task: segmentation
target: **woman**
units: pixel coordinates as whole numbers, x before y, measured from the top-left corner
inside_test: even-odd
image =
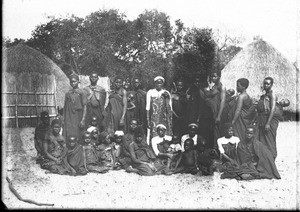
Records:
[[[63,133],[64,138],[66,138],[70,136],[74,136],[78,138],[81,138],[84,130],[86,117],[87,113],[87,98],[86,94],[82,88],[81,90],[78,86],[79,82],[79,76],[75,74],[72,74],[69,78],[72,89],[67,92],[65,96],[64,110],[63,114],[64,118],[64,122]]]
[[[109,102],[107,108],[106,106],[105,123],[106,127],[105,131],[107,131],[113,133],[118,130],[122,130],[125,126],[125,116],[127,108],[127,91],[122,87],[123,83],[123,82],[122,78],[118,77],[115,80],[114,85],[114,89],[112,92],[109,97]]]
[[[163,89],[163,85],[165,81],[164,77],[158,76],[154,78],[155,88],[156,89],[151,89],[147,92],[146,101],[146,106],[147,116],[148,128],[150,129],[150,133],[148,130],[147,142],[149,145],[149,141],[154,137],[157,136],[156,127],[158,124],[162,124],[166,126],[166,135],[168,135],[172,136],[172,105],[171,96],[169,92],[167,90]]]
[[[43,146],[45,159],[40,164],[42,169],[46,169],[50,171],[51,173],[62,174],[69,174],[73,173],[73,174],[77,173],[75,171],[64,159],[65,158],[67,153],[67,149],[65,140],[63,136],[59,134],[61,128],[61,124],[60,120],[56,119],[54,119],[51,123],[51,128],[47,133],[45,136],[45,141],[44,139]]]
[[[249,85],[249,80],[245,78],[241,78],[237,80],[236,84],[236,88],[238,95],[237,99],[235,99],[231,109],[229,112],[229,119],[231,122],[233,126],[235,134],[241,141],[242,142],[244,142],[246,137],[245,132],[246,132],[246,128],[251,125],[254,119],[255,115],[255,107],[250,97],[247,93],[247,89]]]
[[[268,77],[264,79],[263,84],[263,88],[265,92],[265,94],[261,96],[257,106],[258,118],[258,130],[259,128],[258,136],[258,140],[267,146],[267,147],[271,152],[275,160],[276,156],[277,158],[276,138],[277,130],[280,118],[280,114],[276,112],[276,103],[277,99],[272,89],[274,81],[272,77]]]
[[[129,144],[129,150],[132,162],[132,166],[130,166],[125,170],[128,172],[133,172],[146,176],[151,176],[156,174],[165,173],[166,175],[166,170],[167,168],[161,161],[157,159],[153,151],[149,145],[145,142],[144,137],[145,137],[141,126],[140,126],[135,129],[134,136],[134,140],[133,142]]]
[[[217,148],[217,140],[220,136],[221,138],[220,126],[220,122],[225,103],[226,90],[225,88],[220,81],[221,74],[220,71],[214,71],[210,73],[208,80],[208,86],[201,90],[200,91],[201,96],[203,97],[207,106],[209,107],[210,111],[213,121],[213,143],[210,144],[210,148],[211,147]]]
[[[186,115],[187,117],[187,101],[186,94],[184,91],[184,84],[183,80],[180,79],[175,82],[176,88],[176,90],[171,94],[172,96],[172,102],[173,114],[174,116],[172,117],[173,121],[173,133],[178,136],[180,137],[186,132],[187,120]]]

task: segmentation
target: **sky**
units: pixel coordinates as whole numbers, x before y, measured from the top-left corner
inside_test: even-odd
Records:
[[[3,0],[3,36],[13,39],[18,38],[27,39],[31,37],[31,33],[37,25],[48,22],[47,16],[65,17],[68,14],[73,14],[79,17],[84,17],[100,9],[117,9],[126,15],[129,20],[133,20],[146,9],[156,9],[169,15],[172,25],[176,19],[180,19],[188,27],[210,27],[214,29],[218,29],[233,36],[241,35],[245,37],[245,41],[242,46],[251,43],[254,36],[258,35],[273,46],[292,62],[296,61],[298,49],[298,60],[300,56],[300,44],[299,40],[300,30],[300,1],[296,0]]]

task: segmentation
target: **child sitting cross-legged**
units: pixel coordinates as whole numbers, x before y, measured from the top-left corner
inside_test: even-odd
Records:
[[[92,142],[91,135],[91,133],[87,131],[83,133],[83,142],[84,158],[86,171],[90,172],[105,173],[109,170],[109,169],[104,166],[101,166],[95,147]]]
[[[116,131],[114,135],[112,145],[113,143],[115,158],[115,165],[114,169],[119,169],[117,170],[121,169],[121,162],[120,164],[119,160],[121,153],[121,148],[122,150],[121,146],[124,141],[124,132],[120,130],[119,130],[117,131]]]
[[[111,141],[112,139],[112,135],[105,131],[100,134],[100,136],[101,144],[96,147],[97,152],[102,166],[104,166],[108,168],[109,169],[113,169],[115,166],[115,157],[114,146]]]

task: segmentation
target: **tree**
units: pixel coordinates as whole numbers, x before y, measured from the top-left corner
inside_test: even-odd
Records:
[[[205,81],[209,72],[213,70],[218,68],[217,51],[217,45],[213,38],[212,33],[212,29],[208,28],[193,28],[191,29],[187,29],[187,31],[183,38],[183,51],[176,53],[173,59],[174,65],[174,74],[176,78],[181,78],[185,79],[188,83],[192,82],[195,76],[199,76],[204,81]]]

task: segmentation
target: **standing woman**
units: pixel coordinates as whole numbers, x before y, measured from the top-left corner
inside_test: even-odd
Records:
[[[87,113],[87,99],[86,94],[82,88],[81,90],[78,86],[79,82],[79,76],[75,74],[71,74],[69,78],[72,89],[67,92],[65,96],[64,110],[63,115],[64,119],[63,136],[66,138],[72,136],[74,136],[78,138],[81,138],[84,130],[85,125],[85,121]]]
[[[263,88],[265,92],[265,94],[261,96],[257,106],[258,118],[258,126],[259,130],[258,134],[259,134],[258,140],[268,147],[267,148],[271,151],[271,152],[274,158],[274,160],[277,156],[276,139],[276,135],[280,117],[275,113],[277,99],[272,89],[273,84],[274,82],[273,78],[269,77],[268,77],[264,79],[263,84]]]
[[[118,130],[122,130],[125,126],[125,116],[127,108],[127,92],[123,87],[123,82],[122,78],[118,77],[115,80],[114,85],[114,89],[110,95],[109,97],[109,101],[108,105],[105,110],[106,110],[106,116],[105,120],[106,130],[107,130],[113,133]]]
[[[208,86],[202,90],[200,90],[200,94],[204,99],[206,104],[210,109],[210,113],[212,117],[213,121],[213,140],[210,144],[211,149],[212,147],[217,148],[217,139],[221,137],[220,126],[221,117],[224,107],[225,104],[226,90],[225,88],[220,81],[221,74],[220,71],[212,71],[209,76],[208,81]]]
[[[162,124],[166,126],[166,130],[165,134],[168,135],[172,136],[172,103],[171,96],[169,92],[163,88],[163,84],[165,83],[165,79],[162,76],[158,76],[154,78],[155,89],[151,89],[147,92],[146,99],[146,104],[147,118],[148,128],[150,129],[150,133],[148,129],[147,141],[149,145],[149,142],[153,137],[157,136],[156,127],[158,124]]]
[[[237,80],[236,85],[236,90],[238,94],[237,99],[235,99],[231,109],[230,110],[228,115],[231,122],[232,123],[235,134],[241,141],[241,142],[245,142],[246,136],[246,131],[247,127],[251,125],[255,116],[255,107],[250,97],[247,92],[247,89],[249,85],[249,80],[245,78],[241,78]]]

